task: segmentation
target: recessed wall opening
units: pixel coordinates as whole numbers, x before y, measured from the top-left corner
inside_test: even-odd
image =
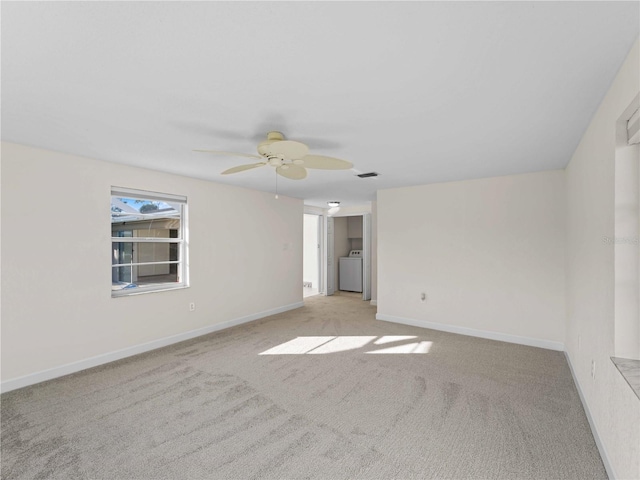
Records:
[[[371,300],[371,213],[349,214],[341,216],[334,216],[330,219],[332,224],[332,231],[331,238],[327,240],[332,243],[332,260],[329,267],[332,271],[335,290],[347,294],[357,293],[362,295],[362,299],[366,301]]]
[[[359,216],[346,216],[334,218],[334,237],[335,247],[334,252],[336,260],[335,265],[335,269],[336,286],[338,291],[345,291],[362,293],[363,289],[363,271],[362,260],[363,238],[363,218],[360,214]]]

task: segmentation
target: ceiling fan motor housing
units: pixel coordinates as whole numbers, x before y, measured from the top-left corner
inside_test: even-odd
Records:
[[[284,139],[284,135],[281,133],[276,131],[272,131],[267,134],[267,140],[263,141],[259,144],[257,149],[259,154],[264,157],[269,157],[269,146],[273,143],[285,140]]]

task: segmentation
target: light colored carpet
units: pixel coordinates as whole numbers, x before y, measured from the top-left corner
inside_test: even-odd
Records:
[[[422,479],[441,478],[464,479],[580,479],[607,478],[563,353],[376,321],[374,308],[352,295],[307,298],[304,308],[2,395],[2,479]]]

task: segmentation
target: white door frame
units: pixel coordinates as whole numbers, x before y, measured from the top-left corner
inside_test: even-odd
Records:
[[[319,253],[318,257],[319,265],[319,278],[318,293],[322,295],[326,295],[327,289],[327,241],[326,237],[327,227],[327,218],[326,209],[304,205],[303,214],[314,215],[318,216],[318,233]]]
[[[371,274],[371,248],[372,244],[371,213],[366,213],[362,215],[363,221],[363,249],[362,253],[363,259],[362,258],[363,266],[363,300],[367,301],[371,300],[371,285],[372,281]]]
[[[326,214],[324,218],[333,220],[333,217],[338,217],[363,216],[363,300],[371,300],[371,282],[372,284],[371,271],[372,223],[371,212],[371,204],[363,206],[347,207],[338,212],[331,217]],[[328,241],[328,228],[324,228],[326,233],[324,235],[325,253],[330,253],[332,261],[330,269],[329,267],[329,257],[325,254],[323,258],[323,266],[322,270],[328,275],[335,276],[335,272],[334,263],[337,259],[333,258],[333,224],[331,230],[331,242]],[[325,290],[326,295],[332,295],[335,290],[335,278],[332,279],[334,291]],[[329,223],[325,221],[325,227]],[[331,252],[326,251],[331,248]]]
[[[334,238],[334,219],[326,215],[324,217],[324,237],[323,268],[322,268],[324,276],[324,294],[327,296],[335,294],[335,271]]]
[[[313,282],[314,288],[318,288],[318,294],[323,292],[323,244],[323,226],[322,215],[317,213],[308,213],[305,211],[303,215],[306,216],[315,217],[316,223],[316,232],[317,234],[315,240],[316,249],[317,275]],[[303,256],[305,246],[303,244]]]

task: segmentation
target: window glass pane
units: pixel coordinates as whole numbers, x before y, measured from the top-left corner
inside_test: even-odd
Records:
[[[164,243],[142,242],[137,243],[122,241],[124,242],[112,242],[112,283],[115,287],[133,283],[139,285],[173,282],[179,282],[180,264],[168,262],[178,262],[180,249],[178,243]],[[151,266],[145,263],[152,263]]]
[[[111,196],[111,214],[112,236],[163,237],[162,230],[173,230],[179,234],[181,223],[181,206],[177,203],[169,203],[158,200],[151,200],[140,198],[132,198]],[[136,232],[128,235],[119,235],[121,231]]]
[[[114,242],[112,244],[112,265],[120,264],[179,261],[179,244],[166,242],[159,243],[151,242]]]
[[[145,275],[138,275],[143,266],[112,267],[113,272],[111,276],[115,279],[112,283],[112,291],[122,290],[134,292],[141,287],[156,286],[158,287],[176,285],[180,284],[177,266],[177,264],[161,266],[157,265],[154,267],[164,267],[165,274]],[[146,273],[150,273],[148,270]]]

